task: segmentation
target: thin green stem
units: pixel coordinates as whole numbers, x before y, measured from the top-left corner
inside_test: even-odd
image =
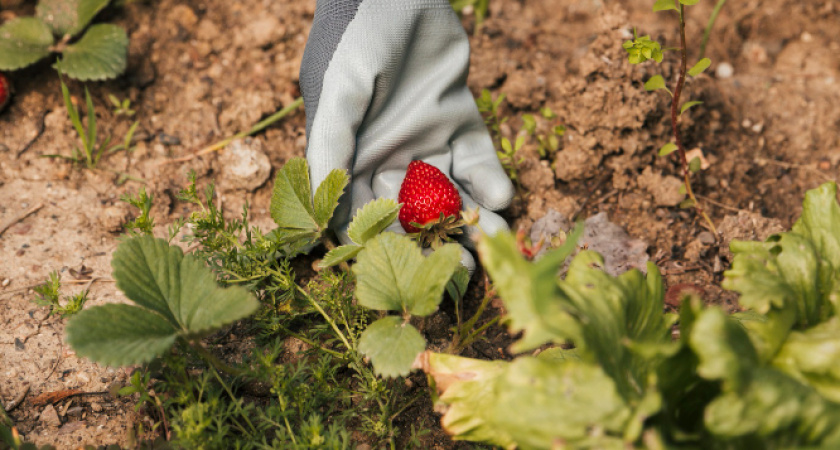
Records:
[[[685,24],[684,5],[679,2],[680,51],[681,55],[681,62],[678,81],[672,98],[671,109],[672,131],[679,153],[682,165],[684,182],[687,196],[693,201],[693,205],[698,214],[702,216],[707,223],[714,234],[717,234],[716,228],[711,220],[705,212],[697,199],[692,188],[690,179],[691,173],[686,150],[682,141],[679,129],[679,103],[682,91],[684,87],[687,73],[687,50]]]
[[[709,39],[713,28],[719,14],[722,8],[726,2],[726,0],[718,0],[713,10],[705,29],[701,45],[698,59],[702,59],[704,58],[707,45]]]
[[[333,356],[339,358],[343,358],[344,355],[337,351],[326,348],[322,346],[316,342],[290,330],[284,327],[279,326],[280,330],[301,341],[307,344]]]
[[[303,98],[300,97],[282,109],[256,124],[248,130],[236,134],[230,137],[204,148],[197,153],[196,156],[201,155],[222,149],[235,140],[249,136],[259,132],[286,116],[300,107],[303,103]]]
[[[350,344],[345,336],[340,330],[333,319],[329,316],[317,302],[300,286],[296,285],[297,290],[305,297],[330,325],[336,333],[339,338],[350,352],[354,349]]]
[[[248,417],[242,409],[241,404],[241,400],[235,396],[230,388],[224,381],[216,370],[212,370],[212,372],[219,382],[223,387],[229,396],[236,406],[238,412],[249,426],[253,433],[256,433],[256,429]]]

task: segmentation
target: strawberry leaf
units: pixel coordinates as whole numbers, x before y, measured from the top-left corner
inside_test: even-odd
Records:
[[[319,231],[319,225],[315,217],[314,207],[312,202],[308,164],[304,158],[292,158],[278,172],[275,182],[270,208],[272,218],[280,228],[314,232]]]
[[[0,27],[0,70],[14,70],[22,68],[34,63],[50,54],[50,47],[54,41],[52,34],[48,26],[36,18],[27,17],[9,20]]]
[[[414,274],[408,289],[409,299],[408,309],[411,314],[417,316],[426,316],[436,311],[441,300],[446,286],[460,264],[461,250],[460,245],[448,244],[439,248],[423,260],[419,268],[418,272]]]
[[[117,286],[134,305],[110,305],[95,307],[81,312],[68,323],[68,339],[75,350],[97,362],[110,365],[141,364],[164,352],[178,337],[193,338],[203,335],[224,325],[251,315],[260,306],[252,294],[241,287],[220,288],[212,271],[200,260],[190,255],[184,255],[179,247],[170,246],[165,240],[146,236],[130,238],[120,244],[112,259],[113,275]]]
[[[380,198],[366,204],[356,212],[356,214],[349,226],[347,231],[350,238],[353,242],[359,245],[364,245],[368,240],[377,235],[387,228],[397,217],[399,213],[401,205],[390,199],[384,198]]]
[[[368,241],[363,251],[359,253],[357,262],[352,268],[357,277],[357,286],[356,295],[360,304],[371,309],[396,311],[403,314],[426,315],[434,311],[442,298],[443,290],[457,267],[460,259],[460,248],[455,245],[445,245],[426,258],[413,240],[406,236],[385,232]]]
[[[347,261],[357,256],[358,254],[363,248],[362,246],[352,245],[343,245],[345,246],[340,246],[328,252],[320,263],[319,266],[323,268],[334,266]]]
[[[163,317],[147,309],[138,306],[119,304],[109,304],[91,308],[81,312],[70,320],[67,326],[67,341],[79,355],[109,366],[122,366],[145,363],[162,354],[172,346],[178,336],[178,331]]]
[[[128,38],[124,30],[119,26],[108,24],[99,24],[91,27],[78,42],[70,45],[62,52],[62,59],[55,63],[54,67],[63,73],[73,78],[83,81],[113,79],[126,70],[127,59]]]
[[[327,228],[329,222],[338,204],[338,201],[349,181],[347,174],[344,170],[335,169],[329,173],[325,180],[320,184],[316,190],[314,200],[314,212],[315,220],[321,229]]]
[[[426,348],[426,341],[418,330],[397,316],[387,316],[371,324],[363,333],[359,342],[359,352],[370,358],[377,373],[385,377],[407,376],[415,359]]]
[[[63,36],[66,34],[73,36],[83,30],[98,12],[107,6],[110,0],[39,0],[36,10],[36,16],[48,24],[56,35]]]

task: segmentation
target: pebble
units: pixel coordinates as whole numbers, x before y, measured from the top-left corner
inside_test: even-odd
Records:
[[[52,427],[59,427],[61,424],[61,422],[57,412],[53,405],[47,405],[41,413],[38,420],[47,426]]]
[[[236,140],[227,146],[221,156],[222,170],[227,187],[234,189],[244,189],[250,191],[256,190],[268,180],[271,170],[270,160],[262,148],[262,142],[258,139],[247,138]]]
[[[90,407],[93,412],[99,412],[103,411],[104,408],[103,407],[100,403],[96,402],[92,402],[91,404],[90,402]]]
[[[731,78],[734,74],[734,68],[731,64],[726,62],[721,62],[717,67],[715,73],[717,78],[722,79],[726,79]]]
[[[706,245],[710,245],[715,243],[715,239],[714,235],[710,232],[706,231],[702,231],[704,232],[699,233],[697,237],[700,242]]]

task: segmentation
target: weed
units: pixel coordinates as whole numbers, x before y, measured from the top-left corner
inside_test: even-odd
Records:
[[[84,290],[76,294],[69,296],[65,296],[63,306],[60,297],[61,282],[58,272],[54,271],[49,274],[49,278],[45,283],[35,287],[34,289],[38,297],[33,300],[38,306],[46,306],[50,308],[49,315],[57,314],[64,318],[71,316],[81,311],[84,305],[87,300],[88,290]]]
[[[474,15],[475,25],[473,33],[477,34],[480,30],[482,25],[488,14],[490,0],[449,0],[454,10],[459,14],[466,14],[470,13]]]
[[[549,161],[553,170],[556,155],[560,147],[560,138],[565,135],[566,129],[562,124],[549,125],[550,129],[546,131],[541,125],[545,122],[550,124],[556,120],[558,116],[548,107],[540,109],[540,122],[534,115],[528,114],[522,115],[523,128],[529,136],[532,136],[537,142],[537,151],[541,159],[545,159]]]
[[[697,76],[704,72],[711,64],[710,59],[702,57],[688,70],[687,63],[687,49],[685,26],[685,6],[697,4],[697,0],[657,0],[653,8],[654,12],[673,10],[678,12],[680,43],[680,60],[679,75],[673,90],[668,89],[662,75],[655,75],[644,84],[647,91],[664,90],[672,96],[670,112],[671,117],[673,141],[664,145],[657,153],[662,157],[678,151],[683,171],[683,186],[681,192],[688,196],[680,205],[681,208],[694,208],[699,215],[703,217],[710,229],[716,234],[715,226],[698,201],[692,189],[691,174],[700,171],[700,159],[695,157],[691,162],[687,158],[679,127],[679,120],[682,114],[693,107],[703,103],[699,101],[689,101],[680,105],[680,100],[687,76]],[[625,42],[623,46],[628,53],[628,59],[631,64],[638,64],[650,60],[660,63],[663,59],[663,50],[660,44],[646,36],[638,37],[634,30],[634,39]],[[707,27],[701,52],[705,51],[705,44],[715,19],[724,2],[719,2]]]
[[[121,150],[125,150],[127,155],[126,162],[126,168],[124,172],[114,171],[119,176],[118,185],[128,180],[144,181],[133,177],[128,174],[130,163],[131,143],[139,122],[134,122],[127,132],[122,143],[109,146],[111,140],[111,136],[106,137],[101,143],[97,145],[98,129],[94,105],[88,89],[85,86],[85,100],[87,120],[86,127],[82,122],[79,112],[74,103],[68,88],[60,76],[60,82],[64,104],[71,122],[82,143],[82,147],[75,146],[70,156],[55,154],[45,155],[43,157],[64,159],[77,164],[84,164],[90,170],[96,169],[104,153],[111,153]]]
[[[108,99],[112,106],[114,115],[117,116],[133,117],[137,111],[131,109],[131,100],[127,98],[121,101],[113,94],[109,94]]]
[[[126,223],[123,227],[130,236],[153,235],[154,221],[150,214],[153,202],[153,195],[147,194],[145,188],[141,188],[136,196],[132,196],[126,192],[120,199],[139,209],[141,213],[135,219]]]

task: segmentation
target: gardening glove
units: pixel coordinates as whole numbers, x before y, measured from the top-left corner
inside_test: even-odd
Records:
[[[396,199],[408,165],[413,160],[420,159],[438,168],[454,182],[462,197],[463,208],[479,208],[479,227],[489,235],[509,228],[503,218],[491,211],[506,208],[513,198],[514,188],[499,162],[489,134],[466,83],[469,66],[469,44],[467,36],[448,0],[318,0],[313,23],[302,60],[300,83],[306,109],[307,155],[314,190],[333,169],[345,169],[352,179],[330,223],[343,243],[350,243],[346,231],[354,211],[376,198]],[[476,264],[469,252],[463,251],[462,263],[472,270]],[[396,221],[388,231],[404,232]],[[469,228],[467,235],[477,232],[474,226]]]

